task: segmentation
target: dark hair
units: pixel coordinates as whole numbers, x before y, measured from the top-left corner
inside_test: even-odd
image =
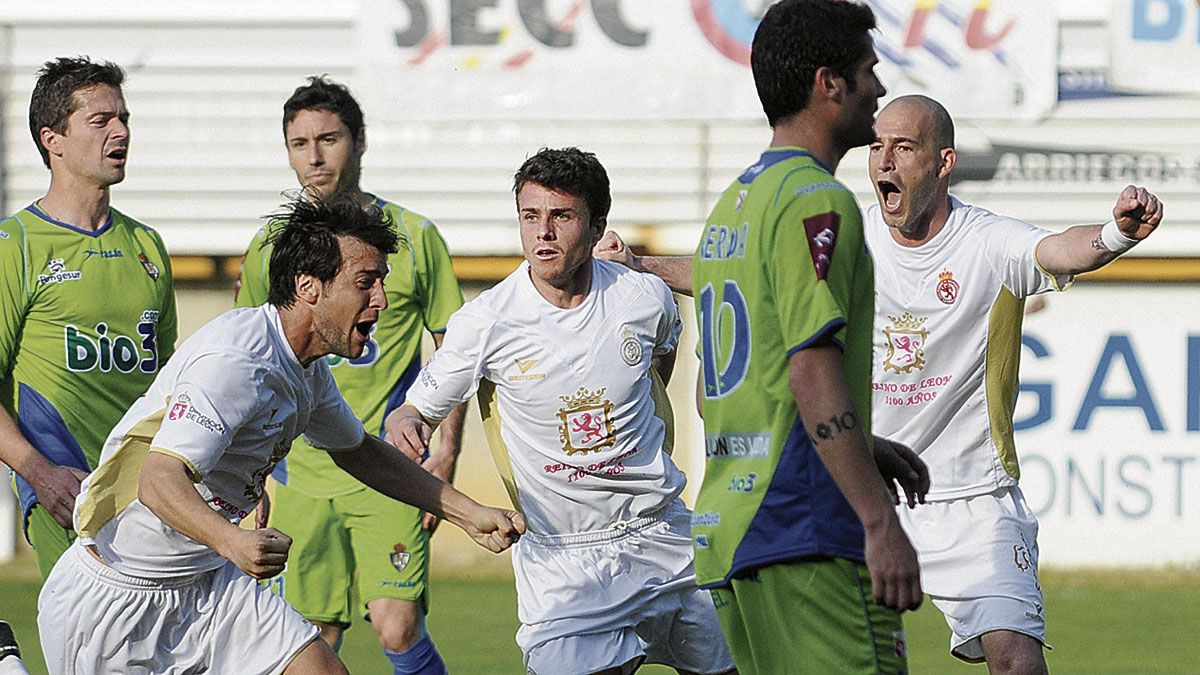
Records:
[[[29,109],[29,128],[46,167],[50,166],[48,150],[41,144],[40,133],[42,128],[47,127],[60,134],[65,132],[68,118],[78,108],[74,93],[81,89],[101,84],[109,85],[120,93],[126,75],[118,65],[107,61],[95,63],[85,56],[75,57],[62,57],[45,62],[37,74],[37,81],[32,92]]]
[[[283,110],[283,129],[286,139],[287,127],[302,110],[325,110],[336,114],[349,130],[355,146],[360,142],[365,125],[363,113],[359,105],[346,86],[330,81],[326,75],[308,77],[308,83],[297,88],[285,103]]]
[[[522,187],[527,183],[534,183],[549,189],[568,193],[573,196],[583,198],[587,205],[591,220],[589,225],[593,225],[601,219],[606,218],[611,207],[610,183],[606,171],[593,153],[573,147],[559,149],[543,148],[523,163],[514,176],[514,192],[518,197]]]
[[[270,260],[268,302],[278,307],[291,307],[296,299],[295,280],[298,275],[308,274],[324,282],[332,281],[343,265],[339,237],[352,237],[388,255],[397,251],[400,240],[390,216],[373,202],[365,207],[355,199],[344,197],[322,199],[311,191],[301,192],[269,217],[273,226],[263,245],[274,245]]]
[[[845,0],[782,0],[768,10],[757,28],[752,45],[751,66],[759,98],[771,126],[804,110],[809,104],[815,72],[822,66],[828,67],[836,75],[846,78],[852,92],[855,85],[853,69],[864,55],[865,38],[877,23],[870,7]]]

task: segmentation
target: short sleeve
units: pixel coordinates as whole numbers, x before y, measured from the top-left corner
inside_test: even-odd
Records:
[[[363,425],[342,396],[324,360],[320,359],[313,365],[320,370],[312,375],[316,383],[313,387],[314,400],[317,402],[309,419],[308,426],[303,432],[306,439],[313,446],[331,451],[346,450],[357,448],[362,444],[365,433]]]
[[[459,284],[454,272],[450,255],[444,240],[434,225],[428,219],[422,219],[416,230],[416,235],[420,240],[423,269],[426,279],[422,301],[423,323],[429,332],[440,332],[445,330],[451,317],[463,304],[463,298]]]
[[[682,323],[677,304],[672,293],[665,283],[656,277],[652,277],[652,286],[662,307],[662,310],[656,332],[653,354],[657,356],[675,351],[682,331]]]
[[[795,199],[783,209],[776,227],[767,274],[779,318],[781,331],[788,355],[838,333],[846,323],[846,310],[838,300],[849,296],[853,270],[849,269],[858,253],[854,248],[861,247],[862,218],[860,212],[851,194],[842,187],[832,186]]]
[[[153,235],[160,254],[165,270],[164,278],[165,286],[163,293],[162,305],[156,329],[156,345],[158,350],[160,369],[174,353],[178,336],[178,314],[173,273],[169,256],[159,234],[155,231]]]
[[[239,429],[252,419],[265,404],[269,396],[264,390],[265,369],[251,360],[248,355],[221,354],[209,352],[196,356],[181,368],[158,431],[151,442],[151,449],[164,451],[186,461],[196,480],[202,479],[211,472]]]
[[[0,222],[0,380],[5,379],[13,364],[25,316],[28,311],[30,300],[26,278],[25,251],[23,231],[18,221],[14,217]]]
[[[271,246],[264,246],[268,232],[268,227],[263,227],[255,234],[245,254],[235,292],[235,307],[256,307],[266,303],[269,289],[269,261],[271,253]]]
[[[453,408],[467,400],[477,391],[479,380],[486,376],[483,360],[488,340],[495,322],[477,314],[468,304],[450,318],[442,346],[435,352],[433,358],[421,372],[407,394],[406,402],[413,405],[427,419],[444,419]]]
[[[1073,281],[1070,275],[1050,275],[1037,264],[1036,248],[1044,238],[1051,236],[1053,232],[1016,219],[988,214],[994,219],[986,224],[986,244],[989,248],[987,259],[996,261],[996,272],[1001,276],[1002,282],[1018,299],[1052,290],[1063,290]]]

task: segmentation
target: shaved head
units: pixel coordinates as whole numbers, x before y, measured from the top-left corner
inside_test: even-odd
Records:
[[[898,112],[917,112],[922,124],[926,127],[923,131],[928,132],[928,137],[938,149],[949,148],[954,148],[954,125],[949,113],[942,105],[933,99],[923,95],[906,95],[895,99],[884,108],[879,114],[879,118],[883,118],[889,111]]]

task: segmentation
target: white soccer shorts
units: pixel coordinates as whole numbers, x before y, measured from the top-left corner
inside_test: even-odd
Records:
[[[151,579],[127,576],[96,560],[77,542],[64,553],[48,577],[40,594],[38,620],[41,642],[50,675],[135,675],[196,673],[280,674],[299,652],[319,636],[319,630],[278,597],[230,563],[209,572],[162,579]]]
[[[644,656],[646,661],[700,673],[721,673],[734,668],[709,593],[696,588],[690,530],[691,512],[678,500],[657,515],[625,522],[603,531],[557,536],[524,535],[514,549],[513,562],[517,583],[520,626],[517,636],[528,672],[538,675],[591,672],[619,666]]]
[[[955,500],[931,502],[910,509],[902,503],[897,510],[902,524],[918,553],[923,588],[944,615],[951,630],[951,653],[964,661],[979,662],[984,660],[980,637],[990,631],[1007,630],[1028,635],[1045,644],[1045,624],[1042,593],[1038,578],[1037,520],[1028,507],[1019,487],[1006,487],[991,493]]]

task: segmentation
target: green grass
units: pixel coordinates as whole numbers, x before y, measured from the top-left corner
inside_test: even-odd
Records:
[[[1200,673],[1200,570],[1153,572],[1122,571],[1048,572],[1043,576],[1051,643],[1056,647],[1047,657],[1053,673],[1105,674]],[[520,653],[512,639],[516,629],[515,594],[511,579],[438,578],[432,584],[433,610],[429,618],[429,627],[452,674],[522,674]],[[912,673],[986,673],[985,667],[962,664],[947,655],[948,629],[937,610],[928,603],[906,618]],[[38,582],[26,571],[9,569],[0,570],[0,614],[13,625],[32,673],[45,673],[37,642],[35,615]],[[341,653],[352,673],[390,674],[369,626],[361,623],[349,630]],[[647,666],[641,673],[667,673],[671,670]]]

